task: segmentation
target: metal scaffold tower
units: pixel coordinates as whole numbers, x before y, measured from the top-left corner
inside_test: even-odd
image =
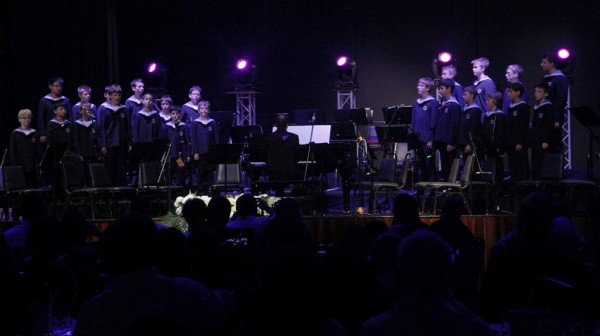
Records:
[[[228,94],[234,94],[236,97],[236,114],[235,125],[238,126],[256,125],[256,94],[259,92],[253,91],[237,91],[233,92],[228,92]]]
[[[337,109],[356,109],[356,97],[358,89],[358,84],[353,82],[345,83],[340,82],[336,83],[337,101]]]
[[[562,126],[562,142],[564,154],[563,153],[565,160],[564,165],[564,169],[572,169],[572,163],[571,140],[571,124],[570,105],[569,101],[564,113],[564,118],[565,122]]]

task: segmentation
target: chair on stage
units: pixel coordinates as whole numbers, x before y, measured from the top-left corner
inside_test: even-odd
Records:
[[[470,215],[472,213],[470,204],[468,201],[469,197],[466,193],[471,186],[472,172],[473,170],[474,156],[470,155],[465,158],[465,160],[462,173],[460,179],[454,182],[434,182],[426,183],[425,186],[419,189],[428,188],[430,189],[429,197],[433,203],[433,208],[432,213],[436,214],[437,210],[438,198],[442,196],[447,196],[456,195],[461,196]],[[456,165],[456,172],[458,169],[460,159],[456,158],[452,164],[450,177],[452,177],[452,171]],[[419,195],[418,191],[416,195]],[[424,204],[426,199],[424,198]]]
[[[243,193],[244,189],[240,159],[244,146],[243,144],[214,144],[210,146],[209,153],[209,161],[216,169],[216,177],[214,182],[210,188],[210,194],[215,196],[220,194],[222,192],[236,192]]]
[[[470,216],[472,213],[471,204],[469,201],[469,196],[468,191],[470,191],[472,179],[474,162],[477,158],[473,155],[469,155],[465,158],[461,177],[458,182],[453,183],[445,182],[447,183],[440,182],[434,185],[435,189],[434,200],[434,212],[435,214],[438,197],[443,196],[449,196],[456,195],[462,198],[468,213]]]
[[[515,211],[519,211],[521,200],[533,192],[538,191],[546,193],[551,196],[559,192],[559,181],[563,179],[564,169],[563,165],[564,163],[564,155],[561,153],[546,153],[544,157],[540,179],[534,180],[526,180],[515,182]]]
[[[114,215],[117,216],[122,212],[127,211],[132,199],[137,198],[137,189],[133,187],[121,186],[113,186],[109,176],[108,172],[104,163],[92,163],[88,164],[90,180],[90,187],[108,191],[111,197]]]
[[[178,196],[184,195],[184,187],[177,185],[170,185],[167,180],[166,175],[162,170],[161,164],[158,162],[151,162],[141,161],[139,165],[138,176],[138,194],[142,195],[148,198],[149,201],[157,205],[159,209],[163,209],[164,211],[160,211],[159,215],[169,210],[171,205],[171,200]]]
[[[434,190],[434,183],[447,183],[445,182],[419,182],[414,185],[416,192],[416,197],[420,207],[421,207],[420,211],[423,215],[425,212],[425,207],[427,202],[426,192]],[[450,183],[455,183],[458,179],[460,167],[460,158],[455,158],[451,166],[448,177],[447,182]]]
[[[379,160],[379,167],[377,171],[369,176],[368,179],[355,184],[355,188],[359,190],[363,196],[365,190],[370,190],[369,197],[369,213],[373,215],[378,208],[381,212],[378,202],[378,195],[385,194],[387,207],[389,210],[391,202],[388,197],[393,196],[402,190],[406,186],[408,174],[408,168],[410,164],[411,154],[407,153],[404,159],[400,182],[396,180],[396,175],[397,161],[395,157],[391,158],[383,158]]]
[[[474,159],[475,164],[473,172],[473,177],[471,183],[471,187],[469,190],[469,201],[471,205],[471,209],[474,214],[477,213],[480,208],[481,203],[476,201],[482,196],[484,200],[483,205],[483,213],[488,215],[492,204],[497,205],[499,202],[496,190],[498,187],[496,177],[497,172],[496,163],[496,158],[486,158],[483,164],[483,168],[480,164],[476,156]]]
[[[79,156],[69,156],[69,158],[64,158],[60,162],[61,169],[63,173],[63,187],[66,194],[65,207],[78,206],[82,209],[84,214],[92,219],[103,218],[109,218],[113,217],[112,208],[112,198],[109,190],[104,188],[95,188],[87,186],[85,176],[83,164],[83,159]]]
[[[18,220],[19,212],[21,201],[24,195],[33,193],[42,194],[47,194],[52,191],[51,189],[39,188],[29,188],[26,183],[25,173],[22,166],[1,166],[2,180],[2,192],[4,200],[4,206],[3,213],[5,220],[9,220],[9,209],[13,209],[13,215],[14,219]]]
[[[564,197],[572,212],[578,214],[585,214],[589,215],[595,205],[595,202],[598,198],[600,190],[598,184],[593,181],[587,180],[567,179],[563,179],[558,182],[559,189]]]
[[[234,192],[243,193],[244,189],[241,170],[241,166],[239,162],[238,163],[226,164],[218,164],[216,171],[216,178],[215,182],[211,187],[211,195],[219,194],[222,192]]]

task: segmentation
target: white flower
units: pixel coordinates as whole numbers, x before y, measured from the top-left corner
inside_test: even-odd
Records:
[[[209,206],[208,205],[211,199],[209,196],[203,195],[205,196],[200,196],[199,198],[204,201],[205,205]]]
[[[178,208],[183,206],[184,198],[183,196],[178,196],[175,201],[174,204],[175,207]]]

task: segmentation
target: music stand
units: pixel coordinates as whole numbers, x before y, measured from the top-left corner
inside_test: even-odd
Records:
[[[209,152],[208,161],[211,166],[217,166],[221,164],[225,164],[224,174],[225,172],[225,179],[224,188],[227,192],[228,178],[228,172],[227,165],[232,164],[239,164],[241,154],[243,150],[244,146],[243,144],[212,144],[209,148]]]
[[[335,122],[351,122],[357,125],[367,125],[369,124],[367,116],[367,112],[365,108],[361,108],[357,109],[340,109],[335,111]]]
[[[378,141],[380,144],[387,143],[399,143],[408,142],[408,137],[409,131],[407,127],[399,125],[395,125],[393,126],[376,126],[375,128],[377,136]]]
[[[210,111],[210,117],[216,121],[219,132],[218,131],[219,139],[219,143],[226,143],[229,141],[230,135],[229,127],[233,124],[236,113],[232,111]]]
[[[339,123],[332,123],[330,133],[330,139],[329,137],[330,142],[342,142],[357,141],[357,133],[355,124],[351,122],[341,122]]]
[[[409,130],[406,126],[396,125],[390,125],[386,126],[375,126],[378,142],[383,153],[383,157],[387,157],[389,145],[395,145],[395,143],[408,143],[408,138]]]
[[[570,111],[575,117],[583,126],[587,128],[588,132],[588,148],[587,159],[588,179],[592,182],[594,178],[593,157],[593,139],[599,141],[597,136],[593,133],[592,127],[600,125],[600,116],[589,106],[581,106],[577,107],[571,107]]]
[[[398,105],[400,106],[386,107],[382,108],[385,123],[388,125],[394,125],[399,124],[410,125],[412,122],[412,106],[408,105]]]
[[[262,136],[263,134],[262,129],[260,125],[253,125],[249,126],[231,126],[229,129],[231,137],[231,142],[235,144],[242,144],[253,138]]]

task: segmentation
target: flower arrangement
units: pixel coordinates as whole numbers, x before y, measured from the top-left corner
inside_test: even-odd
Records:
[[[212,198],[205,195],[199,196],[195,193],[190,192],[188,195],[177,197],[174,203],[175,209],[175,213],[169,213],[161,218],[160,222],[165,226],[174,227],[185,233],[188,231],[188,225],[182,215],[182,209],[184,204],[191,199],[202,199],[207,206]],[[236,194],[234,195],[228,194],[225,196],[231,204],[230,218],[236,213],[236,200],[243,194]],[[281,199],[278,197],[273,197],[266,194],[262,194],[254,197],[263,200],[272,208],[276,202]]]

